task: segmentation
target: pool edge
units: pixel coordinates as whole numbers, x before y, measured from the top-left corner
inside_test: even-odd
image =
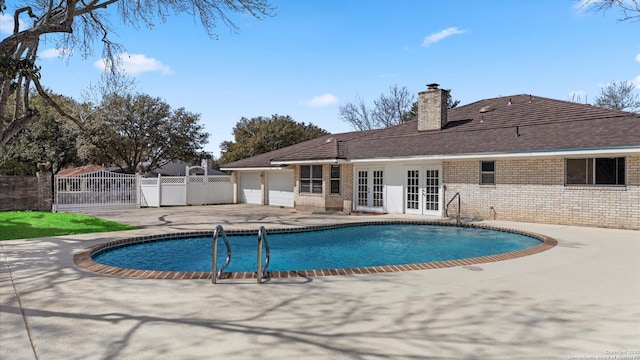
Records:
[[[498,254],[462,259],[398,265],[312,270],[284,271],[270,271],[266,273],[270,279],[348,275],[357,275],[435,269],[463,266],[467,266],[508,260],[533,255],[551,249],[557,245],[557,240],[549,236],[533,232],[479,223],[462,223],[462,227],[478,228],[515,233],[535,238],[541,241],[540,244],[521,250]],[[212,272],[193,272],[141,270],[114,267],[98,263],[93,260],[94,254],[107,249],[169,237],[182,237],[212,235],[213,231],[192,231],[157,235],[136,237],[114,240],[84,248],[74,254],[73,261],[78,268],[95,273],[104,275],[128,278],[147,279],[171,279],[175,280],[212,279]],[[337,224],[290,228],[270,229],[269,233],[284,232],[297,232],[363,225],[394,224],[411,224],[449,226],[455,226],[455,224],[445,221],[391,220],[377,221],[354,222]],[[229,272],[223,274],[222,279],[257,279],[257,274],[253,272]],[[227,234],[242,235],[256,234],[256,230],[231,230]]]

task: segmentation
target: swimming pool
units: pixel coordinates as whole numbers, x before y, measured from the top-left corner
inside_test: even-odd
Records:
[[[496,261],[523,256],[545,250],[555,244],[553,240],[537,234],[520,233],[505,229],[497,229],[480,226],[435,226],[431,223],[420,223],[389,222],[385,223],[344,224],[311,229],[269,229],[269,242],[271,246],[271,262],[269,266],[271,277],[286,276],[311,276],[413,270],[437,267],[457,266]],[[211,233],[199,233],[131,239],[96,246],[78,254],[76,264],[89,270],[123,276],[173,278],[209,278],[211,273]],[[233,273],[232,277],[252,277],[256,267],[256,257],[257,231],[228,231],[233,254],[230,266],[225,270]],[[224,248],[219,247],[219,264],[223,264]]]

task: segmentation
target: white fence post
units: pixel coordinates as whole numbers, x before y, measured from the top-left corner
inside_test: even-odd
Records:
[[[161,207],[162,205],[162,175],[160,174],[158,174],[157,180],[158,202],[158,206],[156,207]]]

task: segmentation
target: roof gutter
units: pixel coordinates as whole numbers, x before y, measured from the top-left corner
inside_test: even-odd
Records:
[[[221,167],[220,170],[225,171],[260,171],[279,170],[283,170],[287,167],[283,166],[275,166],[273,167],[251,167],[227,168]]]
[[[271,163],[275,165],[290,165],[297,164],[318,164],[335,163],[333,164],[340,163],[344,163],[351,162],[344,159],[338,159],[332,158],[330,159],[305,160],[294,160],[282,161],[272,160]]]
[[[305,160],[294,160],[282,161],[272,160],[271,163],[276,166],[267,167],[220,168],[220,170],[227,171],[254,171],[283,170],[289,165],[339,163],[367,163],[384,162],[431,161],[466,160],[484,159],[482,160],[499,159],[534,158],[539,157],[572,157],[587,156],[608,155],[610,156],[617,155],[640,154],[640,147],[620,147],[618,148],[596,149],[560,150],[504,153],[486,153],[443,155],[420,156],[404,157],[390,157],[346,160],[333,158],[329,159]]]
[[[451,160],[497,159],[508,158],[524,158],[547,157],[574,157],[583,156],[606,155],[615,155],[640,154],[640,147],[635,147],[631,148],[592,149],[570,150],[562,150],[512,153],[490,153],[468,154],[444,155],[419,156],[411,157],[390,157],[370,159],[353,159],[349,161],[352,163],[391,162],[421,161],[430,160],[438,161]]]

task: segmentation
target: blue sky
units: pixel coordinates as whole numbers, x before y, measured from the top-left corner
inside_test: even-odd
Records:
[[[526,93],[568,101],[576,93],[584,101],[592,102],[602,86],[612,81],[633,81],[640,90],[640,22],[618,22],[618,12],[588,13],[577,9],[577,2],[572,0],[412,1],[347,0],[343,1],[272,0],[275,16],[259,20],[246,16],[233,16],[241,32],[233,33],[222,24],[218,29],[219,39],[210,39],[200,25],[188,16],[174,16],[152,28],[130,29],[112,20],[119,29],[112,39],[122,44],[128,53],[123,57],[128,73],[138,79],[138,91],[162,98],[174,108],[183,107],[202,116],[201,120],[212,137],[205,149],[218,157],[220,142],[233,139],[232,128],[243,117],[288,115],[298,122],[312,123],[332,133],[351,131],[351,126],[340,119],[338,107],[359,97],[369,104],[395,84],[415,94],[426,89],[425,84],[437,82],[464,105],[481,99]],[[59,93],[80,99],[82,90],[99,79],[101,48],[96,48],[95,55],[85,59],[79,54],[60,59],[53,50],[55,41],[49,41],[40,45],[42,83]],[[1,27],[3,37],[10,28],[3,19]]]

